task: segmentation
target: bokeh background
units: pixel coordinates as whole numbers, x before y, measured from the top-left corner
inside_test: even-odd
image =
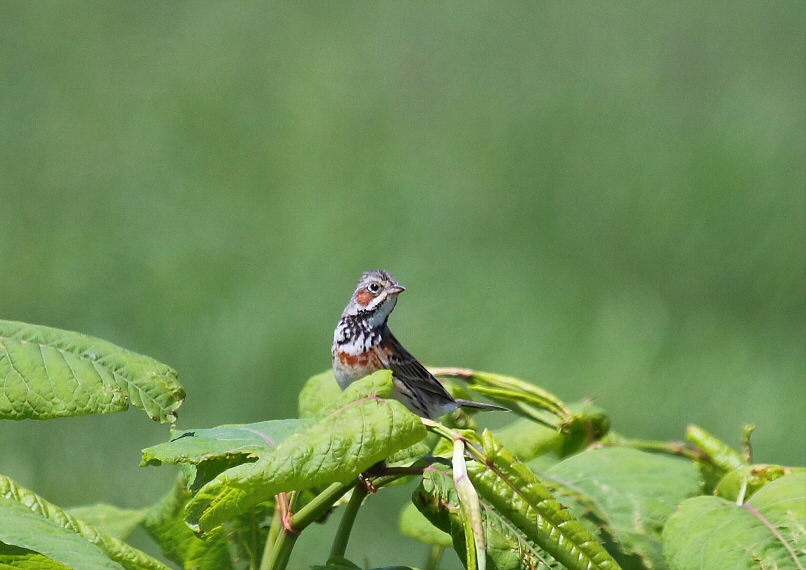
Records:
[[[568,401],[590,396],[611,414],[614,429],[634,438],[681,439],[686,423],[696,423],[738,446],[742,424],[757,423],[754,448],[758,462],[806,464],[806,6],[802,2],[552,3],[306,3],[124,2],[38,3],[0,2],[0,317],[82,331],[157,358],[177,368],[188,395],[178,426],[188,428],[295,416],[297,392],[307,377],[328,368],[332,330],[361,271],[386,267],[408,287],[390,324],[409,349],[429,364],[463,366],[506,373],[536,382]],[[138,468],[140,449],[164,440],[169,431],[132,410],[125,414],[44,422],[0,423],[0,471],[61,505],[104,501],[131,508],[149,504],[167,490],[175,473],[169,468]],[[397,508],[411,490],[400,488],[370,500],[348,554],[358,562],[422,564],[425,550],[396,533]],[[323,562],[335,520],[303,536],[292,566]]]

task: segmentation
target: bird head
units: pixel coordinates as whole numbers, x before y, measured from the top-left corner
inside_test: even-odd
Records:
[[[381,322],[385,321],[397,302],[397,296],[406,289],[388,272],[383,270],[373,270],[364,273],[358,282],[349,304],[344,311],[343,316],[352,315],[364,315],[371,316],[373,321]]]

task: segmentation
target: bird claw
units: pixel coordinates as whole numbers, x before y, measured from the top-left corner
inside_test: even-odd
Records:
[[[368,495],[377,492],[377,487],[374,486],[370,477],[369,469],[367,472],[362,473],[358,475],[358,484],[364,488],[364,492]]]

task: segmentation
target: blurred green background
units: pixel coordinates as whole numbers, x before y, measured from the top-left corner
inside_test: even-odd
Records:
[[[758,423],[754,444],[757,461],[806,464],[806,7],[802,2],[658,3],[304,3],[124,2],[40,3],[0,2],[0,317],[82,331],[157,358],[177,368],[188,395],[178,426],[185,428],[295,416],[297,391],[308,376],[328,368],[332,330],[362,270],[386,267],[407,287],[390,324],[409,350],[429,364],[473,367],[528,378],[569,401],[590,396],[611,414],[614,429],[637,438],[681,439],[686,423],[695,422],[737,446],[743,423]],[[132,508],[147,505],[167,490],[175,473],[168,467],[139,469],[139,449],[165,440],[169,430],[131,413],[47,422],[0,423],[0,471],[63,506],[101,500]],[[348,554],[358,562],[422,564],[425,549],[396,535],[397,507],[411,489],[401,489],[372,498]],[[323,563],[335,519],[303,537],[292,564]]]

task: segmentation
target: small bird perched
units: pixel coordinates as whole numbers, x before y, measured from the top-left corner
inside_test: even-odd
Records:
[[[364,273],[359,280],[351,299],[344,311],[335,330],[332,351],[333,371],[342,390],[358,379],[383,368],[393,372],[393,397],[400,401],[416,414],[431,419],[437,419],[461,406],[489,410],[507,410],[502,407],[484,403],[455,399],[429,371],[401,345],[391,332],[387,324],[388,319],[397,302],[398,295],[406,289],[389,273],[382,270],[372,270]]]

